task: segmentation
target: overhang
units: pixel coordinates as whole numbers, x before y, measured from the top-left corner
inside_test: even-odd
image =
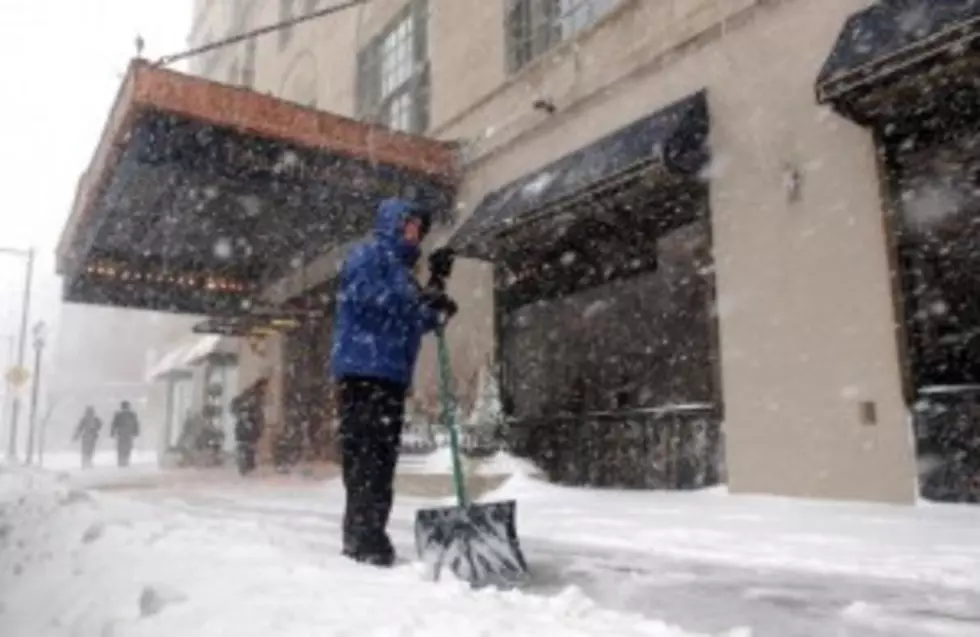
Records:
[[[262,289],[331,248],[362,236],[371,228],[377,203],[386,196],[405,196],[449,217],[457,179],[454,146],[433,140],[399,133],[246,90],[159,68],[137,59],[130,65],[91,162],[79,182],[73,206],[58,247],[58,273],[64,277],[64,301],[208,315],[236,314],[258,302]]]
[[[701,181],[699,174],[710,158],[707,142],[709,123],[706,92],[700,91],[653,114],[630,124],[570,154],[487,195],[452,237],[449,243],[464,256],[492,260],[500,253],[518,249],[512,239],[530,226],[545,227],[560,217],[575,216],[576,212],[594,208],[602,201],[622,200],[624,193],[629,193],[628,200],[649,203],[676,200],[686,188]]]
[[[918,116],[940,106],[951,99],[959,99],[964,90],[973,91],[980,63],[977,46],[980,35],[980,3],[975,0],[878,0],[869,7],[849,17],[818,75],[815,89],[818,103],[831,105],[846,117],[866,126],[880,120],[894,120]]]
[[[226,360],[234,358],[236,350],[231,340],[209,335],[184,340],[177,344],[167,351],[151,366],[146,371],[146,380],[153,381],[168,378],[177,378],[191,374],[193,368],[209,358],[215,358]]]

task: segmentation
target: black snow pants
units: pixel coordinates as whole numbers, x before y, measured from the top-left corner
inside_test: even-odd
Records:
[[[117,440],[117,463],[118,467],[129,467],[131,455],[134,444],[132,439],[127,437],[119,437]]]
[[[378,565],[390,565],[395,561],[394,549],[386,531],[393,501],[393,485],[400,444],[404,414],[406,387],[381,380],[361,378],[347,378],[340,382],[341,421],[340,436],[346,502],[343,524],[343,553],[353,559]]]
[[[93,458],[95,451],[96,443],[96,439],[83,439],[81,447],[82,468],[88,469],[92,467],[93,463]]]
[[[243,476],[253,471],[256,467],[256,444],[251,442],[245,442],[239,441],[237,444],[236,454],[238,471]]]

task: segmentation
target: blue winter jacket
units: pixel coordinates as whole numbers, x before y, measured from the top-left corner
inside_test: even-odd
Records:
[[[416,208],[409,201],[389,199],[382,202],[377,211],[373,238],[355,247],[345,260],[340,275],[331,357],[333,378],[360,377],[379,379],[410,386],[423,334],[438,326],[438,314],[421,301],[419,288],[411,271],[420,254],[419,248],[403,240],[404,222]]]

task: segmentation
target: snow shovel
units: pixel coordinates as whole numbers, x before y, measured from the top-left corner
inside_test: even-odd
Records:
[[[441,327],[436,333],[438,354],[440,397],[443,425],[448,429],[453,472],[452,476],[457,506],[421,510],[417,512],[415,526],[416,549],[420,560],[430,568],[434,579],[438,580],[443,570],[447,569],[458,578],[469,583],[474,589],[489,586],[509,588],[523,584],[528,579],[528,569],[517,538],[515,522],[516,504],[514,500],[489,503],[470,503],[467,498],[460,456],[459,439],[455,417],[455,399],[451,385],[450,361],[444,333]]]

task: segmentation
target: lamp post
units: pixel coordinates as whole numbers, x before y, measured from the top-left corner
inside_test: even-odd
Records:
[[[0,415],[0,425],[4,425],[0,429],[5,429],[8,418],[12,396],[13,388],[12,384],[8,381],[4,383],[4,394],[2,408],[2,415]],[[7,342],[7,353],[4,362],[5,367],[9,368],[13,364],[15,347],[15,336],[7,334],[0,337],[0,340]]]
[[[32,465],[35,445],[37,416],[37,407],[41,377],[41,371],[42,353],[45,341],[45,325],[43,321],[39,321],[32,329],[33,339],[33,345],[35,352],[35,359],[29,420],[29,425],[26,458],[26,464]]]
[[[35,253],[33,248],[26,250],[0,247],[0,254],[15,256],[26,259],[26,270],[23,294],[20,329],[18,338],[17,353],[17,367],[23,369],[25,355],[28,317],[29,317],[32,282]],[[9,439],[7,451],[8,460],[16,460],[17,454],[18,430],[18,423],[20,408],[20,397],[19,392],[15,392],[13,398],[9,419]]]

